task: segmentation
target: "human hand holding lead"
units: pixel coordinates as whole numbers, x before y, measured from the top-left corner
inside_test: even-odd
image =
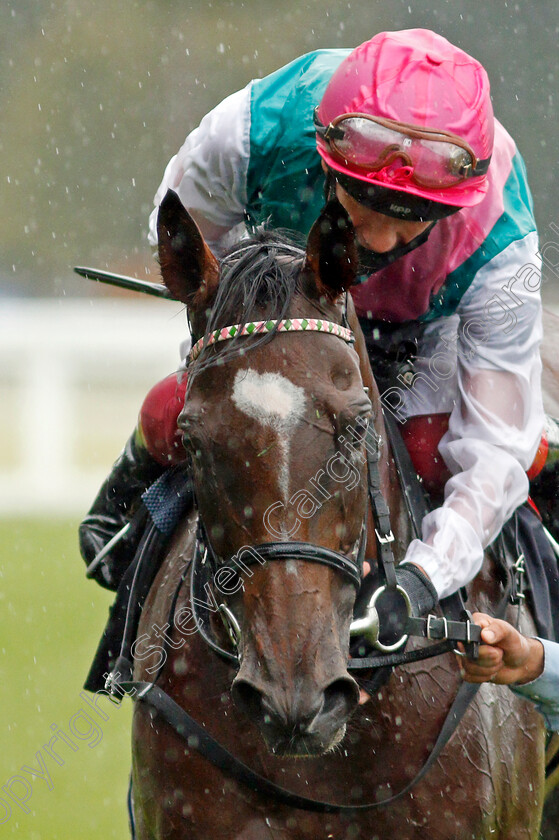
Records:
[[[475,623],[482,627],[482,643],[479,648],[479,658],[475,661],[461,656],[459,662],[463,679],[471,683],[481,683],[489,681],[500,685],[521,684],[533,681],[542,673],[544,665],[544,647],[538,639],[524,637],[509,623],[482,613],[474,613],[473,618]]]

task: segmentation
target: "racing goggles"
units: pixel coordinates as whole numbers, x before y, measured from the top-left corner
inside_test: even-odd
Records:
[[[420,186],[436,189],[442,189],[454,186],[469,178],[486,174],[491,158],[478,160],[470,146],[459,137],[448,132],[398,122],[394,120],[357,113],[345,114],[335,118],[327,127],[322,124],[315,108],[314,123],[317,134],[326,143],[333,158],[353,169],[374,173],[397,162],[397,168],[404,168],[408,178]]]

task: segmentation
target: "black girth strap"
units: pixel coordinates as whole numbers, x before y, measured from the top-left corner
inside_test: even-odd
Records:
[[[399,792],[383,800],[362,804],[349,805],[325,802],[296,794],[285,789],[250,768],[220,744],[182,708],[156,684],[138,681],[121,683],[121,688],[130,693],[135,693],[135,698],[155,710],[189,745],[223,771],[256,792],[269,795],[286,805],[296,808],[323,813],[347,813],[371,810],[391,805],[409,792],[425,775],[434,763],[448,742],[480,686],[474,684],[462,683],[447,716],[429,757],[414,778]]]

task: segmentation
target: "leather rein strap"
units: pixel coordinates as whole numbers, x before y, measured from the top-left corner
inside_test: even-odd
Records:
[[[475,684],[463,683],[451,707],[429,757],[414,778],[399,792],[383,800],[361,804],[347,805],[327,802],[295,794],[278,785],[250,768],[231,753],[217,741],[180,706],[156,684],[142,681],[120,682],[121,689],[135,694],[135,698],[155,710],[166,722],[200,754],[221,770],[256,792],[270,795],[284,804],[295,808],[324,813],[349,813],[376,809],[390,805],[405,795],[425,776],[448,742],[480,686]]]
[[[399,792],[379,801],[351,805],[327,802],[299,795],[285,789],[253,770],[219,743],[178,704],[156,684],[143,681],[124,681],[119,683],[120,689],[133,695],[135,700],[143,702],[159,714],[189,745],[218,768],[257,793],[273,796],[278,801],[293,808],[322,813],[347,813],[367,811],[391,805],[409,793],[428,773],[451,738],[479,689],[481,684],[462,683],[451,705],[432,750],[427,759],[415,776]],[[496,611],[497,615],[503,615],[511,590],[508,586]]]

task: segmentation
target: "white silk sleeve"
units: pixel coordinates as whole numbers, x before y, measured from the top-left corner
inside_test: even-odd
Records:
[[[204,117],[199,126],[191,132],[178,152],[168,164],[154,199],[155,207],[150,216],[148,238],[151,245],[157,245],[157,216],[158,208],[168,189],[174,189],[186,208],[201,215],[213,225],[228,230],[243,222],[247,198],[247,174],[250,149],[250,109],[251,83],[242,90],[230,95]]]
[[[497,536],[505,522],[527,497],[528,485],[526,471],[531,465],[540,441],[544,423],[541,389],[541,368],[539,345],[542,337],[540,296],[541,270],[536,232],[513,243],[481,269],[461,302],[459,309],[460,324],[456,346],[456,395],[448,430],[438,448],[452,475],[446,485],[443,505],[426,516],[423,523],[422,539],[410,543],[405,559],[421,566],[430,577],[441,598],[470,581],[481,568],[484,548]]]

